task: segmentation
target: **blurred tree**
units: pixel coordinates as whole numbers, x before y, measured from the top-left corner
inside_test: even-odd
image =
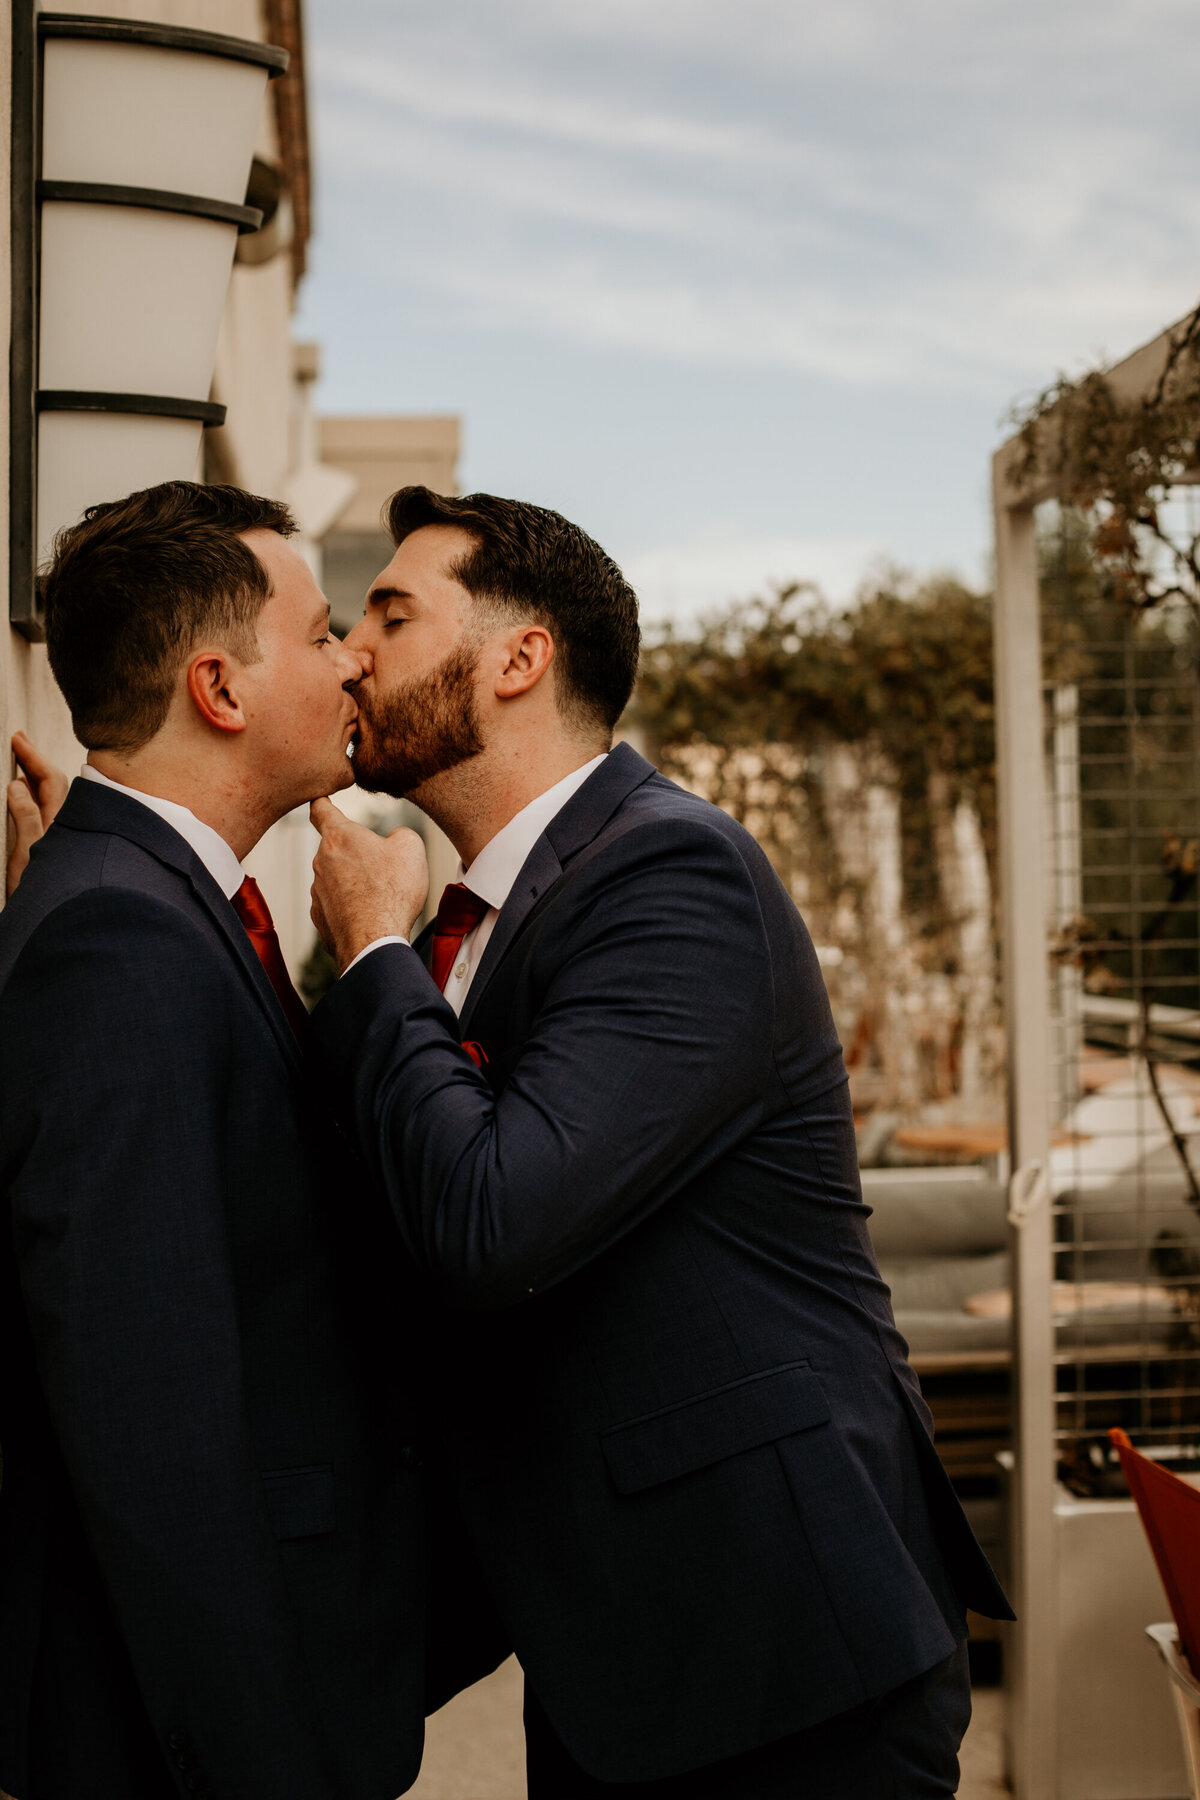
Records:
[[[911,1110],[927,1100],[958,1100],[968,1112],[998,1105],[992,862],[995,831],[991,611],[989,599],[948,577],[914,585],[896,571],[877,581],[852,608],[835,612],[811,585],[794,584],[707,617],[692,637],[668,631],[646,649],[635,709],[659,765],[731,812],[757,836],[806,915],[824,958],[860,1100]]]

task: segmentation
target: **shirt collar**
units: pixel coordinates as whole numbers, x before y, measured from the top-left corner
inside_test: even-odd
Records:
[[[159,816],[187,842],[226,896],[231,900],[245,880],[245,871],[231,847],[214,829],[197,818],[190,810],[178,803],[135,789],[111,779],[89,764],[85,764],[81,772],[83,778],[115,790],[144,805]]]
[[[511,819],[480,851],[468,869],[460,868],[459,879],[494,910],[502,908],[533,846],[559,811],[605,759],[606,751],[593,758],[537,797]]]

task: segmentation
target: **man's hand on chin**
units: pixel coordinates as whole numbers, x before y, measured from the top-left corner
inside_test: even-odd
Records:
[[[360,952],[381,937],[395,936],[409,938],[425,904],[428,887],[428,871],[424,846],[417,833],[401,827],[384,838],[349,820],[328,798],[314,800],[309,814],[322,839],[314,861],[311,919],[342,973]]]

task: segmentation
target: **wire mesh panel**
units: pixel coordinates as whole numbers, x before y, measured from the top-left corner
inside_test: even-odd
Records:
[[[1051,1196],[1054,1215],[1055,1425],[1060,1474],[1078,1494],[1120,1491],[1104,1434],[1115,1424],[1164,1461],[1200,1457],[1200,915],[1197,892],[1197,846],[1200,839],[1200,637],[1194,611],[1182,596],[1139,614],[1106,593],[1087,559],[1082,533],[1069,514],[1045,508],[1041,583],[1048,909],[1051,929]]]

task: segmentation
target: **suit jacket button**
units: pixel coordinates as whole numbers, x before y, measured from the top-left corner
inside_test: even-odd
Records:
[[[404,1468],[415,1469],[422,1466],[422,1459],[416,1447],[410,1444],[405,1444],[400,1447],[400,1462]]]
[[[167,1732],[166,1741],[170,1749],[177,1751],[186,1747],[188,1743],[188,1736],[181,1728],[173,1728]]]

